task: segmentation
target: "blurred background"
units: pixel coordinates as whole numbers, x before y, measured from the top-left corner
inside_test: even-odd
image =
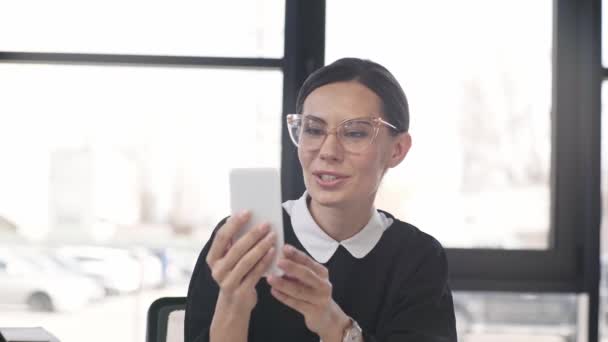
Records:
[[[284,114],[294,96],[288,63],[292,16],[306,15],[289,11],[291,0],[165,1],[7,0],[0,2],[0,326],[43,326],[64,341],[143,341],[146,310],[154,299],[164,296],[185,296],[195,260],[217,222],[229,214],[228,170],[235,167],[285,167]],[[410,102],[413,149],[402,164],[388,173],[379,193],[377,206],[435,236],[445,247],[456,250],[530,251],[547,252],[554,248],[554,147],[556,68],[557,7],[577,1],[484,1],[480,0],[372,1],[323,0],[322,40],[316,42],[326,64],[345,56],[368,58],[387,66],[401,83]],[[583,291],[505,291],[501,288],[455,286],[455,307],[461,341],[589,341],[589,326],[598,326],[601,339],[608,317],[603,304],[607,283],[602,279],[599,288],[597,323],[589,325],[589,296]],[[602,138],[601,207],[607,208],[606,138]],[[601,217],[601,244],[605,245],[606,219]],[[600,253],[603,276],[608,258]],[[600,129],[603,137],[608,133],[605,119]],[[602,99],[608,101],[608,90],[602,88]],[[313,31],[316,22],[304,24]],[[112,329],[99,329],[100,322]]]

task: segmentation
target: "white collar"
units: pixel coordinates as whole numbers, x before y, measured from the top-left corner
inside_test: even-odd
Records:
[[[290,216],[292,226],[296,236],[303,246],[315,260],[321,263],[326,263],[333,255],[341,244],[350,254],[359,259],[365,257],[377,244],[385,230],[393,223],[392,219],[374,209],[370,220],[364,228],[356,234],[348,239],[339,242],[335,240],[322,230],[314,220],[308,209],[307,202],[308,193],[305,191],[303,195],[297,200],[290,200],[283,203],[283,207]]]

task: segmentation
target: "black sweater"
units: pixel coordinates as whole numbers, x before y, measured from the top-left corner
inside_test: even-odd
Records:
[[[457,341],[452,297],[447,278],[448,271],[445,251],[437,240],[409,224],[398,220],[389,214],[382,212],[395,221],[385,231],[380,240],[371,252],[361,259],[355,258],[341,245],[326,264],[333,289],[333,298],[346,314],[353,318],[363,329],[365,341],[404,342],[422,342]],[[269,286],[264,278],[257,284],[258,302],[251,315],[248,336],[248,342],[292,341],[297,342],[319,342],[319,337],[307,329],[302,315],[276,300],[270,293]],[[219,288],[213,279],[205,259],[216,231],[224,222],[220,222],[199,256],[189,286],[185,322],[185,342],[209,342],[209,329],[213,316]],[[295,235],[289,216],[284,210],[284,242],[301,250],[306,251]]]

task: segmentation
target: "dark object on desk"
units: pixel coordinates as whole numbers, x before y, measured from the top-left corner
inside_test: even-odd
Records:
[[[28,327],[26,328],[21,327],[17,328],[0,328],[0,342],[60,342],[57,338],[42,327]]]
[[[156,300],[151,304],[148,310],[146,334],[146,342],[183,342],[184,338],[184,312],[186,304],[186,297],[164,297]]]

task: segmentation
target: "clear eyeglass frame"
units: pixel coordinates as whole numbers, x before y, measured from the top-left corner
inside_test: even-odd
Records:
[[[369,116],[367,117],[361,117],[344,120],[335,127],[324,131],[323,138],[318,141],[318,146],[308,147],[307,150],[312,151],[319,150],[327,138],[331,134],[335,134],[342,147],[347,151],[351,153],[361,153],[374,143],[378,134],[380,127],[385,126],[397,132],[400,132],[395,126],[378,116]],[[365,121],[371,124],[373,131],[369,140],[366,144],[354,148],[350,145],[344,143],[343,138],[339,133],[341,131],[349,124],[358,121]],[[302,114],[288,114],[286,118],[290,137],[295,146],[299,148],[305,148],[298,142],[298,138],[296,135],[296,130],[304,128],[302,123],[306,116]]]

